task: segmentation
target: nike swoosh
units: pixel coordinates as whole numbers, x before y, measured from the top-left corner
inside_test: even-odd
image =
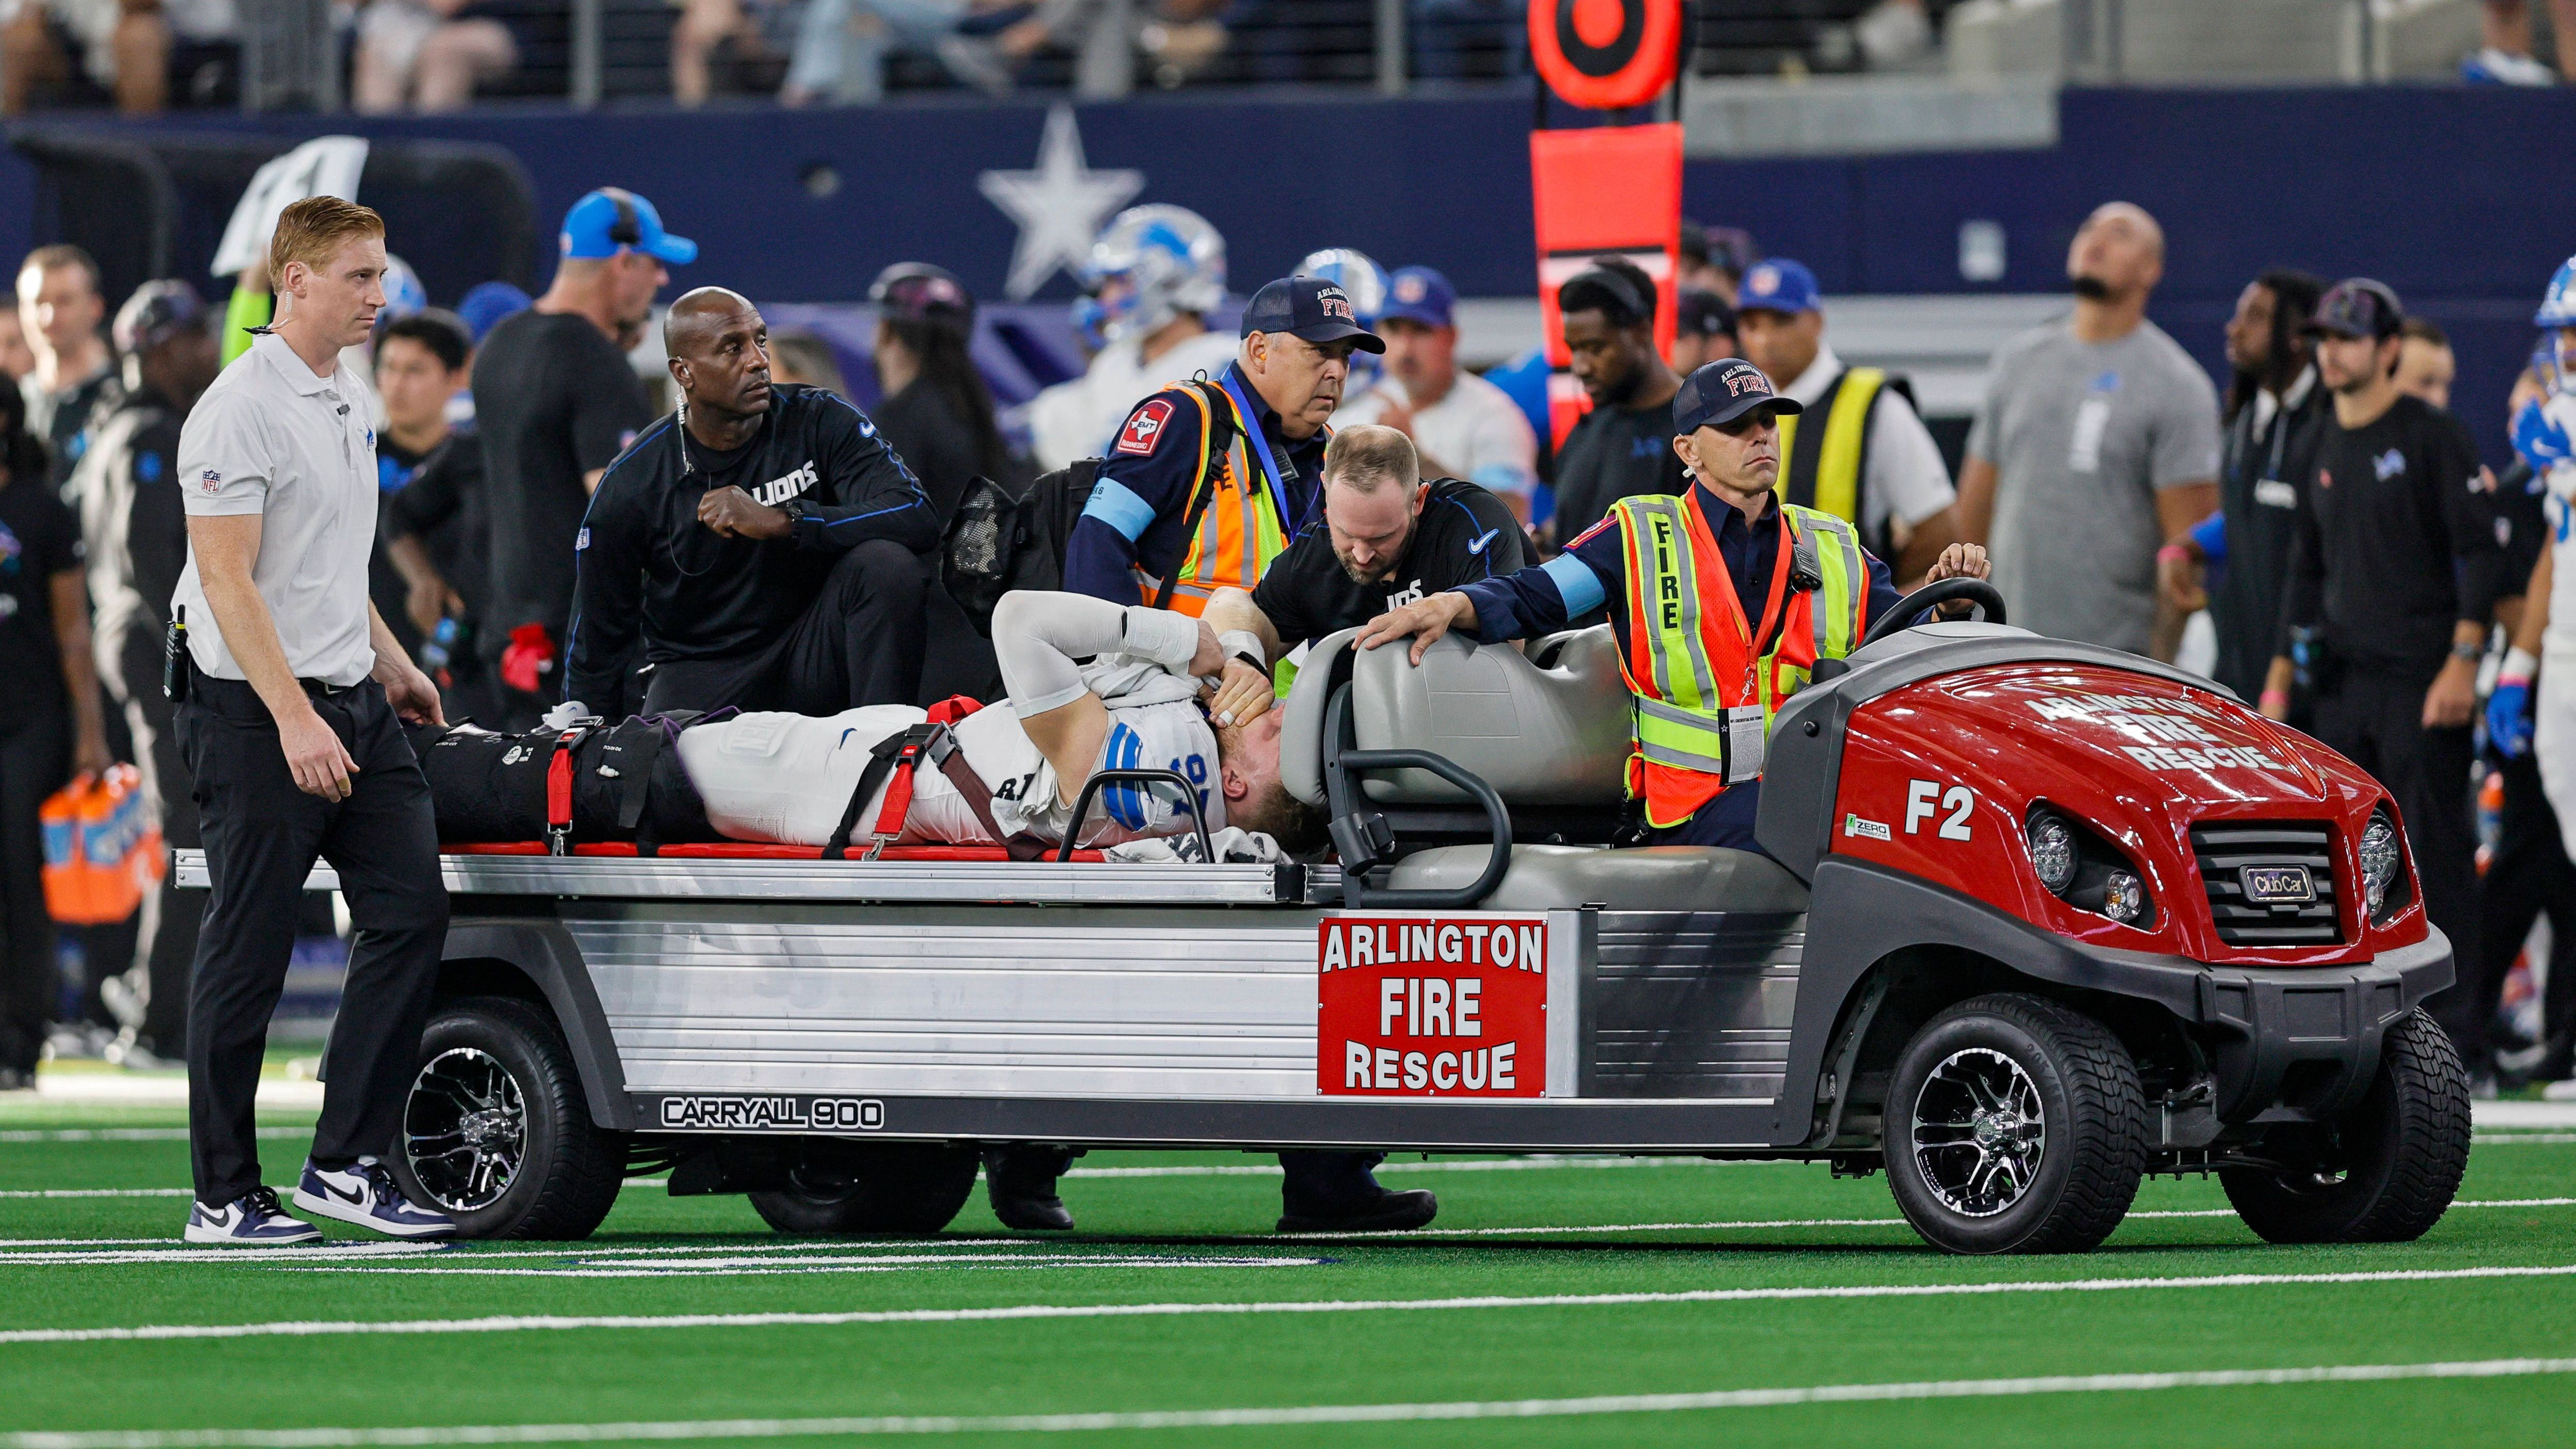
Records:
[[[363,1205],[366,1201],[365,1193],[352,1191],[343,1191],[325,1179],[320,1182],[325,1192],[332,1197],[339,1199],[353,1206]]]
[[[1499,527],[1488,531],[1482,536],[1471,542],[1467,548],[1467,552],[1472,556],[1480,554],[1499,534]]]

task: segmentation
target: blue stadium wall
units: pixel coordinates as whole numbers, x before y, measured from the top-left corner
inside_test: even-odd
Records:
[[[2493,411],[2528,345],[2530,306],[2554,265],[2576,250],[2576,155],[2555,141],[2576,131],[2576,91],[2377,88],[2231,91],[2073,90],[2062,97],[2060,144],[2044,150],[1690,163],[1685,190],[1691,215],[1748,228],[1769,252],[1805,259],[1830,293],[2025,293],[2059,289],[2065,245],[2081,216],[2098,201],[2124,196],[2160,215],[2172,242],[2156,318],[2217,371],[2219,324],[2245,280],[2267,266],[2377,275],[2460,340],[2463,411],[2500,447]],[[493,111],[432,118],[204,117],[151,123],[298,136],[329,131],[497,143],[518,155],[534,185],[541,235],[583,189],[614,182],[652,196],[674,230],[701,239],[705,253],[681,280],[723,282],[764,300],[823,302],[857,299],[880,266],[901,259],[935,259],[997,297],[1018,232],[976,188],[978,172],[1033,166],[1047,105],[925,102],[869,110]],[[1357,245],[1389,264],[1435,263],[1469,296],[1528,295],[1532,287],[1526,96],[1473,99],[1153,98],[1078,109],[1089,166],[1143,171],[1142,199],[1189,205],[1227,234],[1239,288],[1280,273],[1316,245]],[[0,152],[0,255],[45,239],[29,165]],[[1974,284],[1959,275],[1959,226],[1976,218],[2000,223],[2009,243],[2003,276]],[[819,196],[806,183],[819,166],[837,172],[838,188]],[[1041,296],[1069,294],[1060,277]]]

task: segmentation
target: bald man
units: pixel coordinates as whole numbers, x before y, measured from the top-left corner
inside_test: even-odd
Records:
[[[2098,208],[2076,232],[2066,266],[2076,303],[2070,316],[2015,337],[1995,355],[1957,489],[1961,530],[1967,541],[1989,546],[1995,583],[2008,600],[2010,622],[2053,636],[2084,640],[2170,660],[2179,641],[2181,617],[2160,607],[2157,559],[2218,507],[2219,439],[2217,400],[2210,378],[2174,340],[2144,316],[2161,274],[2166,243],[2156,220],[2136,205],[2117,201]]]
[[[612,719],[629,707],[621,665],[640,632],[646,667],[644,712],[727,707],[828,716],[856,706],[916,703],[922,665],[928,564],[919,556],[937,542],[939,523],[918,482],[864,414],[832,392],[772,381],[768,329],[756,307],[737,293],[709,286],[675,301],[664,323],[670,373],[682,401],[677,413],[649,427],[604,473],[575,545],[578,566],[565,695]]]

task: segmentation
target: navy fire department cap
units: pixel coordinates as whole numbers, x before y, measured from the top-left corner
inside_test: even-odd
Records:
[[[2399,335],[2404,319],[2403,307],[2396,293],[2384,284],[2368,278],[2351,278],[2335,284],[2320,300],[2316,312],[2303,330],[2311,334],[2328,334],[2349,338],[2369,338],[2382,341]]]
[[[1704,426],[1723,426],[1758,408],[1769,408],[1773,416],[1801,413],[1803,405],[1775,393],[1767,376],[1751,362],[1733,357],[1707,363],[1686,378],[1674,400],[1674,436],[1687,436]]]
[[[1358,350],[1377,354],[1385,351],[1384,342],[1359,324],[1351,300],[1340,285],[1324,278],[1300,276],[1268,282],[1253,296],[1243,312],[1240,335],[1246,338],[1257,332],[1286,333],[1317,344],[1347,339],[1353,340]]]
[[[203,330],[211,324],[211,313],[193,287],[185,280],[163,279],[143,283],[118,310],[110,334],[117,352],[130,356],[146,350],[189,330]]]

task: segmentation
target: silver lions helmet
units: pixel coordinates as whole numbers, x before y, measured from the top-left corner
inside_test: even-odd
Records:
[[[1226,281],[1225,239],[1207,220],[1186,208],[1164,203],[1128,208],[1111,221],[1094,244],[1081,276],[1086,295],[1075,303],[1075,322],[1095,350],[1131,336],[1149,335],[1184,313],[1205,314],[1223,303]]]

